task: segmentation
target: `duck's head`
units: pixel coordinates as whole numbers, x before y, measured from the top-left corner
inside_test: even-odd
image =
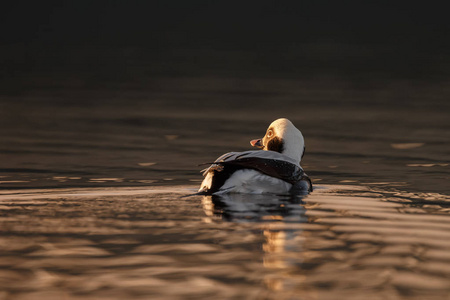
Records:
[[[268,128],[265,135],[262,139],[257,139],[250,141],[250,142],[253,147],[257,147],[267,151],[275,151],[294,159],[300,164],[301,158],[303,157],[305,149],[304,139],[302,134],[292,123],[292,122],[285,118],[280,118],[271,123]]]

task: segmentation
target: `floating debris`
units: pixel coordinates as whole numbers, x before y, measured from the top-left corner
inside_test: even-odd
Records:
[[[158,181],[156,180],[133,180],[133,182],[146,183],[154,183]]]
[[[156,164],[155,162],[141,162],[143,163],[138,163],[139,166],[152,166]]]
[[[411,149],[420,147],[424,145],[426,143],[395,143],[391,144],[391,147],[395,149]]]
[[[9,181],[0,181],[0,184],[5,183],[20,183],[31,182],[29,181],[16,180],[13,180]]]
[[[435,164],[407,164],[407,166],[412,167],[430,167],[439,166],[444,167],[450,165],[448,164],[442,163],[439,163]]]
[[[89,181],[102,182],[111,181],[118,182],[122,182],[123,180],[123,178],[92,178],[88,180],[91,180]]]

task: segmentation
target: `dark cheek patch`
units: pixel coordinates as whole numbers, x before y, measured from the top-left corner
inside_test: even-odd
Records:
[[[275,151],[281,153],[283,152],[284,148],[284,144],[283,140],[277,137],[275,137],[268,142],[267,146],[267,150]]]

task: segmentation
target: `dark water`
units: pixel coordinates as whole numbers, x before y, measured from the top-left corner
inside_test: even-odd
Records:
[[[450,155],[448,149],[450,123],[448,119],[450,91],[445,83],[430,83],[417,81],[371,82],[344,81],[331,78],[319,80],[221,78],[149,78],[138,84],[132,83],[90,88],[77,83],[54,79],[54,88],[43,78],[35,78],[44,81],[46,88],[30,88],[19,93],[0,97],[0,153],[2,157],[0,188],[68,187],[138,185],[185,184],[199,180],[199,164],[212,161],[224,152],[250,150],[249,140],[262,136],[270,122],[280,117],[287,117],[304,133],[307,151],[302,165],[316,182],[373,184],[400,187],[412,191],[447,193]]]
[[[449,156],[448,87],[443,83],[404,81],[343,81],[331,77],[318,80],[221,78],[147,78],[137,85],[133,83],[90,87],[62,79],[50,86],[4,95],[0,99],[0,299],[375,299],[448,299],[450,292],[450,241]],[[249,140],[263,135],[268,124],[278,117],[287,117],[304,133],[307,150],[302,164],[318,189],[304,198],[283,198],[270,196],[180,197],[196,190],[201,180],[198,164],[211,161],[224,152],[249,150]]]

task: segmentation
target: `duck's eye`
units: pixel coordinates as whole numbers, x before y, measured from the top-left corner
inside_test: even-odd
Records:
[[[270,129],[267,133],[267,137],[270,138],[273,136],[273,131],[271,130]]]

